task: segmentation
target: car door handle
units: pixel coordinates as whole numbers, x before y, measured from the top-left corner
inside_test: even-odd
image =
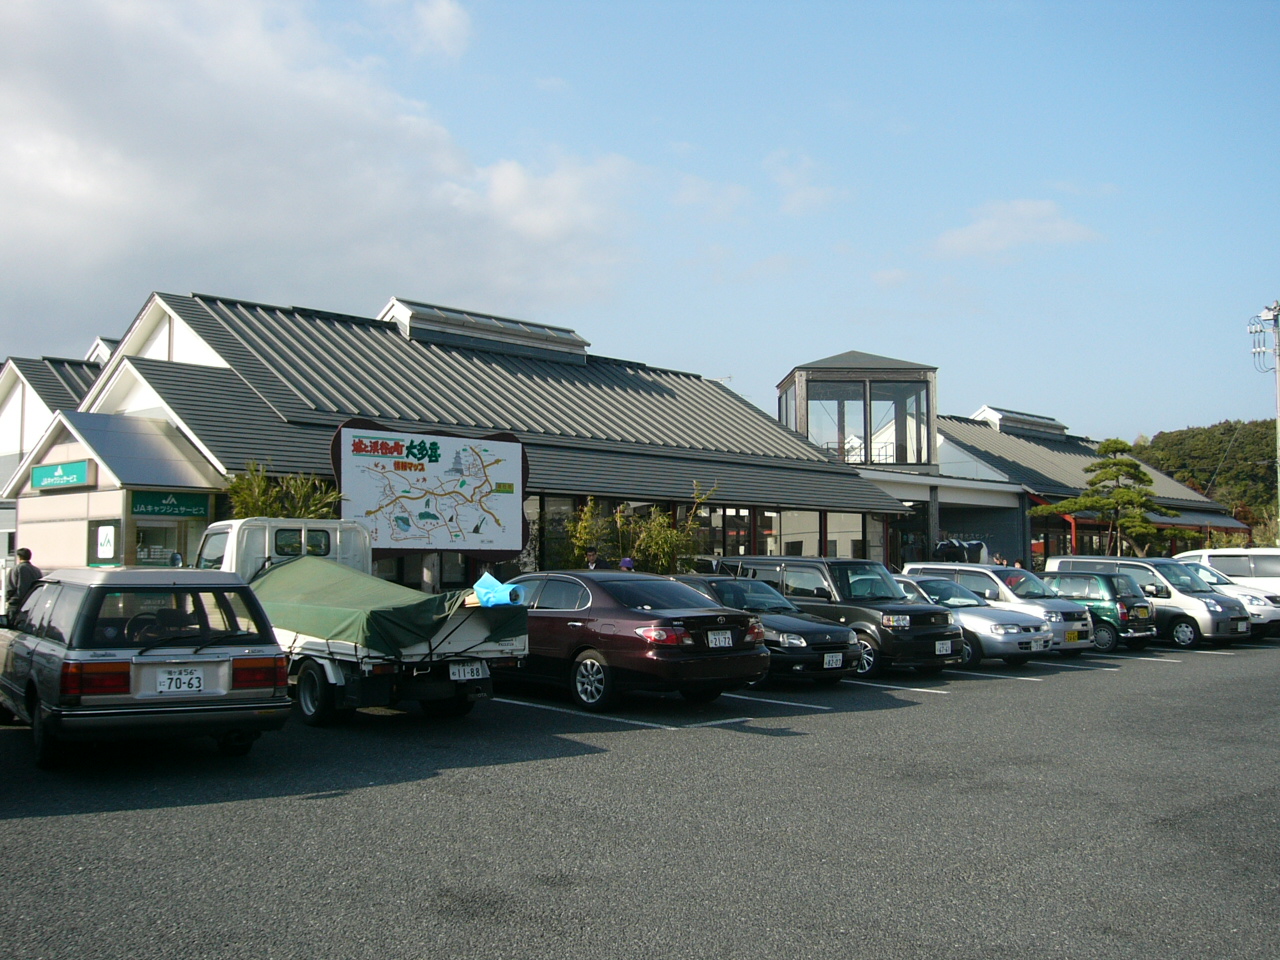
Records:
[[[569,621],[567,624],[568,627],[583,627],[585,623],[578,621]]]

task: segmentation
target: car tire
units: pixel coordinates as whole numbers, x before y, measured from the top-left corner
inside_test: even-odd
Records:
[[[29,697],[28,708],[31,718],[32,743],[34,748],[36,765],[43,769],[53,769],[59,766],[65,758],[65,748],[62,742],[50,728],[37,696]]]
[[[696,704],[705,704],[713,702],[724,692],[722,687],[716,686],[681,687],[680,694],[688,702]]]
[[[962,657],[961,666],[967,669],[973,669],[979,666],[984,656],[980,640],[976,635],[971,634],[966,631],[962,641]]]
[[[1100,622],[1095,625],[1094,634],[1094,648],[1097,653],[1111,653],[1119,646],[1119,633],[1111,624],[1104,622]]]
[[[241,731],[221,735],[216,741],[217,749],[220,754],[225,757],[242,757],[248,755],[259,734]]]
[[[307,659],[302,664],[297,676],[296,695],[303,723],[312,726],[322,726],[332,723],[338,713],[335,707],[335,692],[322,666],[315,661]]]
[[[464,693],[444,700],[420,700],[419,704],[424,714],[428,717],[435,719],[454,719],[461,718],[470,713],[474,706],[475,701],[468,698]]]
[[[1187,617],[1177,618],[1170,626],[1169,638],[1174,646],[1184,649],[1193,649],[1201,644],[1201,636],[1199,628],[1195,621]]]
[[[882,663],[879,648],[875,641],[868,635],[861,633],[856,633],[854,639],[854,644],[860,656],[854,671],[855,676],[865,679],[879,676],[882,671]]]
[[[579,654],[574,663],[571,678],[571,695],[576,703],[584,709],[595,712],[607,710],[616,702],[616,693],[613,672],[603,655],[593,649],[588,649]]]
[[[1015,655],[1002,658],[1006,664],[1011,667],[1018,668],[1025,666],[1030,660],[1029,655]]]

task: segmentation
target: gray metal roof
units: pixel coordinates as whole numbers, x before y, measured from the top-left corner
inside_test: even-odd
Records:
[[[430,332],[417,329],[407,338],[395,322],[201,296],[157,295],[230,364],[231,370],[132,358],[128,361],[228,469],[239,470],[247,458],[268,465],[273,472],[331,473],[328,443],[334,429],[349,417],[367,417],[395,428],[474,435],[512,431],[529,449],[531,490],[692,499],[695,478],[707,489],[719,483],[715,501],[852,511],[903,512],[902,504],[719,383],[693,375],[592,355],[570,362],[427,340]]]
[[[99,364],[82,360],[49,357],[35,358],[10,357],[9,361],[50,410],[74,410],[85,396],[101,371]]]
[[[856,351],[847,352],[800,365],[794,369],[811,370],[815,369],[846,368],[865,370],[890,370],[935,371],[937,367]]]
[[[1035,493],[1049,499],[1075,496],[1084,490],[1091,476],[1083,469],[1097,460],[1097,442],[1087,438],[1069,435],[1058,437],[1002,433],[988,422],[953,416],[940,416],[937,423],[940,434],[960,448],[1015,482],[1023,484]],[[1180,504],[1212,512],[1215,507],[1225,512],[1225,507],[1152,468],[1144,467],[1153,479],[1152,487],[1156,501],[1177,509]]]
[[[71,411],[62,413],[65,422],[90,449],[95,457],[127,487],[218,489],[223,485],[222,478],[206,462],[179,431],[167,421],[126,415],[95,414]]]

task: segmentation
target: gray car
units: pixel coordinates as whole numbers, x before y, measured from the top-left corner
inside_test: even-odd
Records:
[[[64,569],[50,574],[36,584],[11,622],[0,631],[0,710],[31,724],[38,764],[48,767],[61,758],[64,741],[211,735],[225,755],[244,755],[262,731],[281,728],[289,716],[288,663],[254,594],[237,575],[213,571],[141,569]]]
[[[1021,568],[998,565],[932,562],[913,562],[904,565],[903,574],[910,576],[933,576],[952,580],[976,593],[998,608],[1017,610],[1044,619],[1050,624],[1054,637],[1051,649],[1065,656],[1074,656],[1094,646],[1092,621],[1087,609],[1082,605],[1057,597],[1052,590],[1032,572]]]
[[[897,580],[907,594],[923,601],[949,607],[963,629],[963,667],[977,667],[983,658],[998,658],[1013,666],[1025,664],[1032,654],[1049,651],[1054,636],[1049,623],[1041,617],[1015,610],[997,608],[970,590],[953,581],[943,578],[897,576]]]

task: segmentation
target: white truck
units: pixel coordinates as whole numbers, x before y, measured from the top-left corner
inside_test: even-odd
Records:
[[[364,706],[388,706],[412,698],[432,717],[456,717],[468,713],[477,700],[493,696],[489,666],[517,667],[528,651],[527,612],[521,605],[479,606],[470,590],[431,595],[373,577],[370,536],[357,521],[252,518],[210,524],[198,551],[195,567],[237,572],[250,583],[271,620],[277,640],[290,657],[290,688],[305,723],[320,726]]]

